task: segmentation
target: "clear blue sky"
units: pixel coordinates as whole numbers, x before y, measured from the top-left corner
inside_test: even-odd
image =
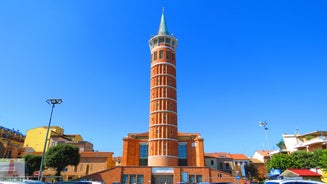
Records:
[[[163,6],[168,28],[179,40],[177,52],[178,124],[180,132],[199,132],[205,140],[205,152],[220,152],[243,153],[251,157],[255,151],[268,148],[263,128],[258,126],[259,121],[267,120],[269,128],[269,141],[272,148],[281,140],[283,133],[306,133],[317,130],[326,130],[327,114],[327,63],[327,1],[280,0],[254,1],[215,0],[202,2],[198,1],[119,0],[113,1],[70,0],[28,1],[5,0],[0,2],[0,125],[17,130],[25,134],[28,129],[48,125],[51,107],[44,101],[48,98],[63,98],[63,103],[54,109],[52,125],[63,126],[66,134],[81,134],[84,139],[93,143],[97,151],[112,151],[116,157],[122,154],[122,139],[129,133],[148,132],[150,60],[149,38],[157,33]]]

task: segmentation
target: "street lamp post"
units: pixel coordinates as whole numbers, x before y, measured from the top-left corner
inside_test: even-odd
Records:
[[[39,172],[38,175],[38,180],[41,180],[42,176],[42,171],[43,165],[45,154],[46,147],[48,139],[49,130],[50,130],[51,123],[53,112],[53,110],[56,104],[60,104],[62,103],[62,99],[47,99],[46,102],[50,105],[52,104],[50,117],[47,129],[44,145],[42,155],[40,166]]]
[[[271,159],[271,157],[270,150],[271,152],[270,147],[268,135],[268,128],[267,123],[268,125],[267,120],[264,121],[260,122],[259,121],[259,126],[260,126],[264,127],[266,139],[268,148],[269,151],[268,151],[270,159]]]

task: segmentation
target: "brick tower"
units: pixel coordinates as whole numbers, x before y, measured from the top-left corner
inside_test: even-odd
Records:
[[[176,68],[175,51],[177,47],[177,39],[173,36],[169,34],[164,15],[164,12],[162,12],[161,20],[158,32],[158,34],[154,36],[149,40],[149,44],[151,53],[151,66],[150,89],[150,106],[149,129],[148,152],[148,166],[178,166],[178,137],[177,114],[177,103],[176,80]]]

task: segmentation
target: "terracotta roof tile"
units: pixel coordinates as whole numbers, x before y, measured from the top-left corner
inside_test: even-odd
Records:
[[[269,151],[265,150],[257,150],[259,151],[255,151],[258,153],[262,155],[262,156],[269,157]]]
[[[209,157],[220,158],[231,158],[230,154],[225,152],[215,152],[211,153],[205,153],[205,156]]]
[[[231,157],[235,160],[249,160],[249,159],[246,155],[242,154],[231,154]]]

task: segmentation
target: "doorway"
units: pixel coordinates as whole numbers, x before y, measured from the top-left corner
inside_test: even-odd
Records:
[[[173,184],[173,175],[154,175],[153,178],[153,184]]]

